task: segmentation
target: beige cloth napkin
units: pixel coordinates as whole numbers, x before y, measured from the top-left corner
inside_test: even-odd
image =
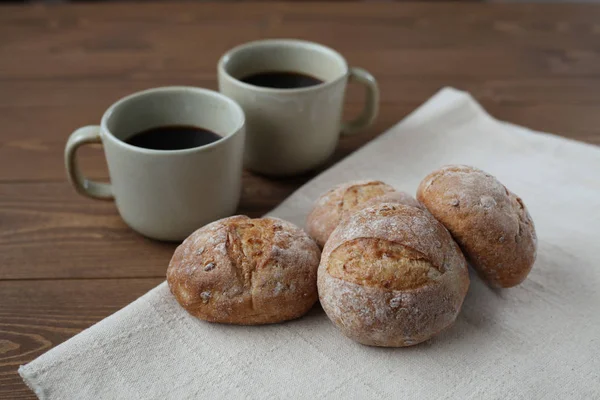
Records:
[[[178,306],[164,283],[121,310],[18,370],[24,379],[41,399],[238,399],[340,398],[359,399],[599,399],[600,391],[600,148],[540,133],[493,119],[468,94],[452,89],[443,89],[414,113],[369,144],[304,186],[271,213],[301,225],[315,198],[336,183],[363,178],[378,178],[412,194],[425,174],[446,163],[463,163],[477,166],[493,174],[525,200],[536,224],[539,238],[538,259],[528,279],[518,287],[505,290],[490,290],[474,275],[461,313],[452,328],[421,346],[399,349],[363,347],[339,334],[318,306],[302,319],[278,325],[246,327],[209,324],[191,317]]]

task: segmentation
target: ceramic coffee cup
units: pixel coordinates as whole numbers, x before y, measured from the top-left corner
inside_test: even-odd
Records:
[[[245,120],[243,111],[234,101],[216,92],[192,87],[164,87],[139,92],[123,98],[115,103],[104,113],[99,126],[85,126],[72,133],[66,145],[65,160],[68,176],[75,189],[83,195],[98,199],[114,199],[119,212],[124,221],[137,232],[154,239],[173,241],[182,240],[195,230],[212,221],[233,214],[238,206],[241,193],[242,164],[245,133]],[[133,135],[152,128],[174,125],[200,126],[223,137],[207,145],[179,150],[155,150],[135,146],[124,142]],[[76,152],[79,147],[89,143],[102,143],[109,171],[110,183],[95,182],[85,178],[77,166]]]
[[[247,133],[245,155],[245,164],[247,168],[263,174],[279,176],[298,174],[314,168],[323,163],[334,151],[340,135],[353,134],[362,130],[372,123],[378,112],[379,91],[375,79],[365,70],[348,66],[347,62],[338,52],[319,44],[304,41],[283,39],[251,42],[234,48],[223,55],[218,64],[219,91],[238,102],[245,112]],[[273,71],[298,73],[317,78],[323,82],[312,86],[297,88],[278,88],[259,86],[243,82],[244,78],[257,73]],[[366,102],[362,112],[354,121],[342,122],[342,116],[345,90],[348,82],[356,82],[366,87]]]

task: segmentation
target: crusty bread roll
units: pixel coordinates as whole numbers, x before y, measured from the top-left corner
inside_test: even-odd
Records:
[[[469,286],[469,279],[466,262],[460,250],[445,228],[427,212],[415,207],[396,204],[384,203],[358,211],[340,223],[325,245],[318,272],[318,285],[320,301],[329,318],[347,336],[363,344],[390,347],[410,346],[427,340],[453,323],[460,309]]]
[[[317,300],[316,275],[321,251],[313,240],[302,230],[289,222],[275,218],[251,219],[245,216],[233,216],[212,223],[194,232],[176,249],[167,271],[167,278],[170,289],[181,306],[191,314],[201,319],[213,322],[248,325],[275,323],[300,317],[308,311]]]
[[[369,200],[395,191],[394,188],[380,181],[372,180],[366,180],[362,181],[353,181],[338,185],[322,195],[316,202],[312,210],[307,218],[306,229],[310,236],[314,238],[319,246],[323,247],[328,238],[333,231],[343,218],[351,214],[361,208]]]
[[[473,167],[458,165],[449,165],[432,172],[419,185],[417,197],[438,220],[448,229],[462,249],[466,257],[484,280],[493,287],[510,287],[519,284],[526,278],[532,267],[536,257],[537,239],[533,222],[522,200],[504,186],[493,176]]]

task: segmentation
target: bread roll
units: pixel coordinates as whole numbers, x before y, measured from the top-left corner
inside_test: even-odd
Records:
[[[505,288],[517,285],[525,279],[533,266],[536,257],[537,241],[534,224],[522,200],[504,186],[493,176],[473,167],[458,165],[449,165],[429,174],[419,185],[417,197],[438,220],[448,229],[462,249],[466,257],[484,280],[493,287],[501,287]]]
[[[452,324],[460,309],[469,286],[469,279],[466,262],[460,250],[445,228],[427,212],[415,207],[384,203],[359,211],[340,223],[325,245],[318,272],[318,285],[320,301],[329,318],[348,337],[366,345],[393,347],[410,346],[427,340]]]
[[[395,191],[394,188],[380,181],[372,180],[367,180],[363,181],[354,181],[338,185],[321,196],[316,202],[312,210],[307,219],[306,228],[309,235],[315,239],[318,245],[322,247],[325,243],[330,235],[343,218],[351,214],[362,207],[369,200]]]
[[[196,231],[177,248],[167,269],[167,279],[171,291],[181,306],[198,318],[212,322],[247,325],[275,323],[300,317],[310,309],[317,300],[316,275],[321,251],[313,240],[302,230],[291,223],[275,218],[251,219],[245,216],[233,216],[212,223]]]

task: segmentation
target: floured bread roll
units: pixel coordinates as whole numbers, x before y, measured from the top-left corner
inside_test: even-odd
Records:
[[[265,218],[251,219],[245,216],[233,216],[212,223],[194,232],[176,249],[167,271],[167,280],[171,291],[181,306],[198,318],[213,322],[249,325],[273,323],[297,318],[306,313],[317,300],[316,275],[321,251],[313,240],[302,230],[291,223],[275,218]]]
[[[422,181],[418,189],[417,197],[438,220],[448,229],[463,251],[466,257],[484,280],[493,287],[510,287],[519,284],[526,278],[532,267],[536,258],[537,240],[534,224],[522,200],[499,182],[495,177],[476,168],[460,165],[449,165],[431,173]]]
[[[306,224],[306,228],[309,235],[315,239],[318,245],[322,247],[325,243],[330,235],[343,218],[363,207],[366,202],[372,199],[395,191],[394,188],[380,181],[372,180],[366,180],[364,181],[354,181],[338,185],[322,195],[316,202],[311,212],[308,216]]]
[[[376,346],[397,347],[413,345],[427,340],[453,323],[460,309],[469,286],[469,279],[466,262],[460,250],[446,229],[427,212],[415,207],[396,204],[383,203],[359,211],[340,223],[325,245],[318,272],[318,285],[320,301],[329,318],[347,336],[363,344]]]

